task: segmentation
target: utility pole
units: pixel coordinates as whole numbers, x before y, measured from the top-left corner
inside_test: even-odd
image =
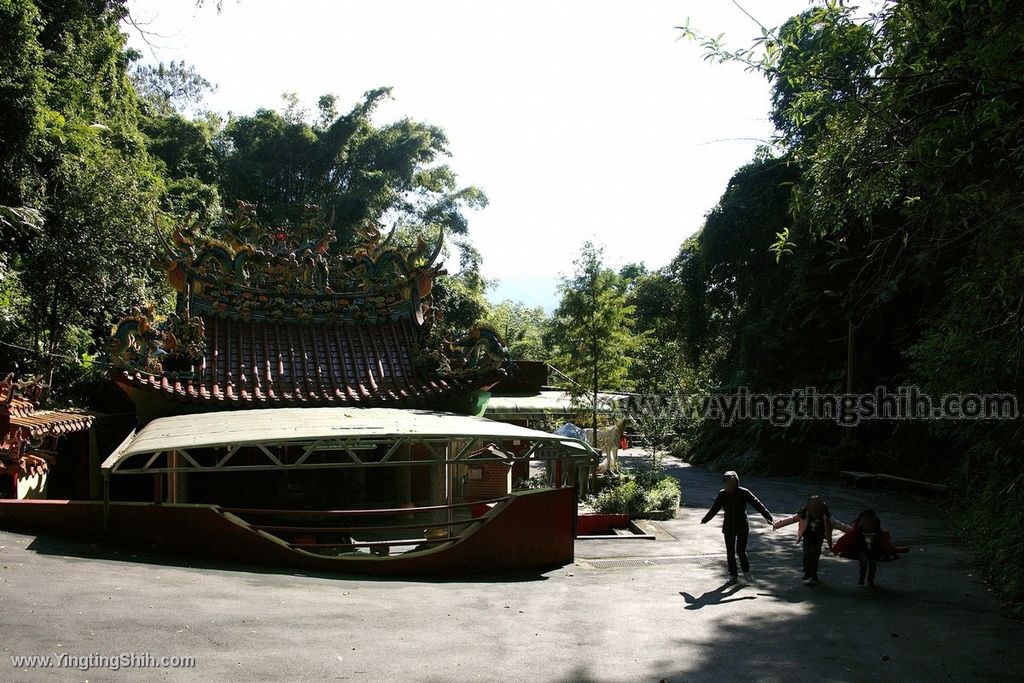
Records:
[[[847,361],[846,362],[846,396],[851,396],[853,392],[853,362],[854,356],[853,337],[854,327],[852,321],[852,317],[848,317]],[[844,446],[849,442],[851,426],[844,426],[841,438],[841,442]]]
[[[592,402],[592,419],[593,447],[597,449],[598,443],[598,360],[597,307],[597,294],[596,290],[597,278],[597,270],[594,266],[591,273],[591,302],[592,306],[591,315],[591,336],[593,371]]]

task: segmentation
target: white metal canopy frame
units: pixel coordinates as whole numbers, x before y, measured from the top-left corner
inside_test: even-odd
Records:
[[[106,482],[111,474],[145,474],[236,471],[299,470],[401,466],[428,464],[463,464],[497,462],[568,460],[579,466],[596,464],[601,457],[584,441],[481,418],[438,412],[382,408],[323,408],[283,408],[214,412],[158,418],[127,438],[100,466]],[[517,455],[496,447],[480,453],[485,445],[518,440],[530,445]],[[403,446],[421,444],[429,457],[410,460],[404,456]],[[233,457],[244,448],[250,456],[239,462]],[[448,450],[447,445],[456,441],[459,448]]]

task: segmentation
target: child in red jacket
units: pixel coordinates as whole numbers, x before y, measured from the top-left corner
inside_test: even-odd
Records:
[[[875,585],[875,579],[878,562],[899,559],[899,554],[908,552],[908,548],[895,546],[892,541],[890,532],[882,528],[880,519],[874,511],[869,509],[862,512],[852,524],[849,531],[836,542],[832,549],[834,554],[859,561],[859,574],[858,585],[864,586],[866,577],[868,587],[872,589]]]

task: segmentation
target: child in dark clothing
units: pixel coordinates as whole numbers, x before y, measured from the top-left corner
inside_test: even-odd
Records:
[[[740,565],[745,577],[749,577],[750,569],[746,548],[749,532],[746,510],[748,502],[770,523],[774,522],[771,513],[751,491],[739,486],[738,474],[734,471],[727,471],[723,476],[723,487],[717,495],[713,505],[701,521],[702,525],[711,520],[720,510],[725,510],[722,529],[726,546],[730,583],[735,583],[738,578],[736,557],[738,554]]]
[[[818,496],[812,496],[808,501],[806,506],[795,514],[774,523],[773,530],[799,522],[797,540],[803,544],[803,583],[814,584],[818,582],[818,569],[821,552],[822,543],[827,541],[828,548],[832,550],[832,532],[835,527],[848,532],[849,527],[833,518],[826,503]]]
[[[849,532],[839,539],[833,547],[833,552],[843,557],[859,560],[859,574],[858,585],[864,586],[866,578],[869,589],[874,587],[878,561],[898,559],[899,554],[907,552],[908,548],[894,546],[890,533],[882,528],[879,516],[872,510],[864,510],[850,527]]]
[[[859,572],[858,585],[864,586],[866,574],[868,587],[874,587],[878,561],[881,557],[881,533],[880,520],[874,512],[869,510],[861,514],[857,521],[860,532],[854,544],[859,563]]]

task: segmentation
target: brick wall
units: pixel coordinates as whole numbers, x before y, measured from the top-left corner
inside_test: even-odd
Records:
[[[473,464],[470,460],[469,469],[469,479],[466,484],[465,499],[486,499],[504,496],[511,492],[511,469],[508,464],[491,462]],[[480,478],[476,478],[474,472],[478,472]]]

